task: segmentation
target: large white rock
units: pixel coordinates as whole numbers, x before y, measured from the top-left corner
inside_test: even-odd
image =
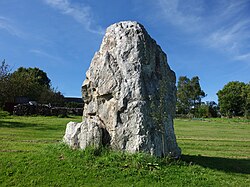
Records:
[[[156,43],[149,35],[142,25],[136,22],[128,21],[124,21],[112,25],[108,27],[99,51],[94,56],[86,74],[86,78],[82,86],[82,91],[84,103],[83,122],[78,124],[72,122],[67,125],[64,141],[72,147],[81,148],[83,149],[90,145],[94,146],[107,145],[114,149],[134,153],[140,151],[147,152],[153,155],[160,156],[172,156],[176,157],[180,156],[181,152],[176,142],[173,125],[173,118],[175,114],[176,94],[176,88],[175,84],[176,80],[175,74],[168,65],[166,55]]]

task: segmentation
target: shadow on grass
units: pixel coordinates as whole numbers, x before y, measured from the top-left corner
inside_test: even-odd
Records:
[[[32,128],[33,126],[34,130],[58,130],[58,128],[54,127],[49,127],[43,124],[35,123],[27,123],[23,122],[3,121],[0,120],[0,128]]]
[[[246,174],[250,174],[250,159],[237,159],[229,158],[211,157],[204,156],[186,155],[182,155],[182,160],[187,161],[185,162],[196,164],[204,167],[218,170],[226,172],[237,173]]]
[[[31,127],[35,127],[39,125],[37,124],[28,123],[20,122],[13,122],[7,121],[9,122],[5,121],[1,121],[0,119],[0,129],[1,127],[14,128],[20,128]]]

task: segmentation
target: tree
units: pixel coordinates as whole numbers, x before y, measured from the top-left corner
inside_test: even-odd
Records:
[[[10,92],[12,97],[11,100],[13,103],[16,97],[24,96],[29,98],[33,100],[38,100],[39,96],[40,96],[42,91],[50,89],[50,81],[46,73],[41,70],[37,68],[26,68],[20,67],[14,72],[10,75],[10,81],[9,81],[11,88]]]
[[[197,76],[193,77],[190,81],[190,92],[191,106],[193,109],[197,109],[201,104],[201,100],[204,96],[205,98],[205,93],[201,88],[199,82],[199,78],[200,77]]]
[[[27,97],[31,100],[34,100],[39,102],[40,103],[49,103],[61,105],[63,104],[64,97],[61,93],[55,90],[51,87],[51,81],[48,77],[46,73],[38,68],[27,68],[21,67],[11,74],[10,75],[8,85],[8,91],[10,96],[7,101],[14,102],[16,97],[20,97],[22,96]]]
[[[201,104],[197,109],[196,114],[195,112],[195,116],[200,117],[218,117],[218,111],[219,109],[217,104],[213,101],[208,101],[205,103],[201,103]]]
[[[46,73],[38,68],[28,68],[20,67],[11,75],[13,76],[17,76],[25,78],[28,80],[32,80],[34,82],[38,83],[39,85],[44,86],[48,88],[50,88],[50,83],[51,81],[48,77]]]
[[[199,82],[199,77],[197,76],[194,77],[190,80],[188,77],[184,76],[180,76],[178,81],[177,90],[177,113],[182,114],[194,113],[193,114],[197,111],[197,109],[201,104],[201,100],[204,96],[205,98],[205,93],[201,88]]]
[[[206,103],[208,106],[208,117],[218,117],[219,115],[219,107],[217,103],[213,101],[207,101]]]
[[[6,64],[5,60],[3,60],[0,67],[0,108],[4,105],[5,99],[6,101],[9,96],[9,93],[7,88],[8,88],[10,72],[11,71],[8,64]]]
[[[180,76],[178,81],[177,90],[177,113],[184,114],[185,114],[189,113],[190,109],[190,102],[189,98],[190,92],[190,79],[185,76]]]
[[[3,107],[6,102],[14,103],[16,97],[20,97],[23,96],[28,98],[32,100],[38,101],[40,103],[50,103],[55,105],[64,106],[64,97],[61,92],[57,91],[51,87],[51,81],[48,77],[46,73],[38,68],[27,68],[21,67],[12,73],[10,69],[8,63],[7,65],[4,59],[0,66],[0,108]]]
[[[245,117],[250,118],[250,81],[249,83],[245,85],[245,87],[243,91],[243,96],[245,101],[244,112]]]
[[[2,78],[8,76],[10,72],[10,69],[8,64],[6,64],[5,59],[4,59],[1,64],[0,69],[0,78]]]
[[[64,106],[64,98],[63,94],[59,91],[57,91],[54,89],[46,89],[45,86],[43,90],[42,90],[40,95],[38,99],[36,100],[40,103],[48,103],[58,106]]]
[[[250,94],[249,84],[247,86],[245,83],[237,81],[233,81],[228,83],[223,87],[223,89],[218,91],[217,96],[218,94],[218,98],[221,114],[229,117],[233,115],[240,116],[241,116],[249,110],[248,102],[249,94]]]
[[[207,118],[209,115],[209,106],[207,104],[203,103],[202,103],[198,108],[196,112],[195,116],[199,118]]]

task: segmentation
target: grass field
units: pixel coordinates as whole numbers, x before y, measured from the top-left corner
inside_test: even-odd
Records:
[[[250,122],[246,120],[224,119],[190,120],[175,119],[175,130],[178,143],[182,150],[183,155],[181,160],[175,161],[165,158],[160,159],[146,155],[141,153],[132,155],[123,153],[115,152],[105,149],[98,150],[90,148],[84,151],[70,149],[61,143],[67,122],[72,121],[81,121],[80,117],[65,118],[47,117],[13,117],[11,116],[0,120],[0,186],[250,186]]]

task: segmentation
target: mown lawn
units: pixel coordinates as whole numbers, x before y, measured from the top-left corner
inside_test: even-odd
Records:
[[[72,121],[81,121],[80,117],[65,118],[49,117],[10,117],[0,120],[0,186],[250,186],[250,122],[246,120],[224,119],[191,120],[175,119],[175,130],[179,145],[182,149],[183,156],[181,160],[175,161],[165,158],[161,159],[142,154],[137,154],[133,155],[111,151],[106,149],[102,149],[98,150],[90,148],[85,151],[76,150],[72,150],[65,146],[61,142],[67,122]]]

